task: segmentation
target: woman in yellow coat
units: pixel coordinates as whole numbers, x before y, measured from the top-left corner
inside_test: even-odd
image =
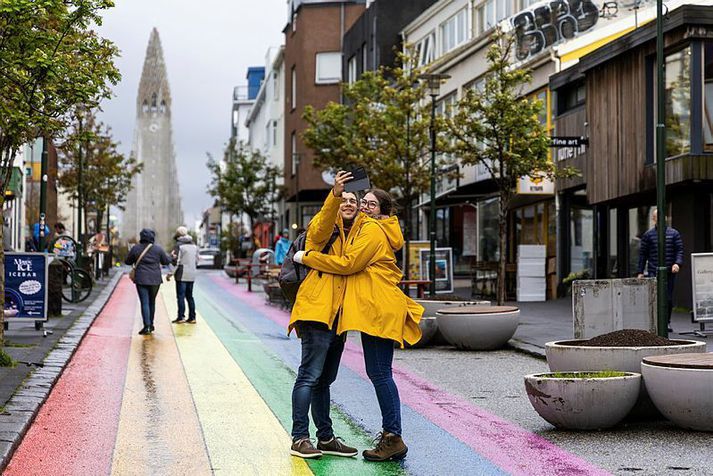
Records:
[[[339,334],[352,330],[360,331],[367,374],[373,383],[381,411],[383,430],[374,449],[363,451],[364,458],[373,461],[383,461],[403,458],[408,450],[401,436],[401,418],[399,394],[392,375],[394,341],[403,346],[404,341],[414,345],[422,337],[418,324],[424,309],[403,293],[398,286],[403,274],[396,264],[395,251],[402,247],[404,240],[397,217],[391,215],[393,203],[389,193],[374,188],[361,199],[361,211],[372,218],[361,219],[356,230],[352,231],[341,256],[310,251],[295,258],[311,268],[326,273],[346,276],[345,293],[337,330]]]

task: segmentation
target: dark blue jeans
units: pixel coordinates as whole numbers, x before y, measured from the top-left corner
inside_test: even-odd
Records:
[[[402,431],[401,422],[400,400],[398,390],[392,375],[392,367],[394,351],[394,341],[361,333],[362,346],[367,374],[374,387],[382,416],[382,426],[384,431],[400,435]]]
[[[177,289],[178,311],[178,315],[177,317],[181,319],[185,317],[185,303],[188,302],[189,316],[189,320],[195,320],[196,316],[195,302],[193,296],[193,290],[194,282],[190,281],[177,281],[176,287]]]
[[[141,310],[144,327],[150,327],[154,325],[155,305],[156,297],[158,293],[160,285],[143,285],[137,284],[136,286],[138,295],[140,300]]]
[[[301,362],[292,394],[292,417],[293,421],[292,434],[293,440],[309,437],[309,423],[308,414],[311,407],[312,418],[317,428],[317,438],[322,441],[328,441],[334,436],[330,414],[330,386],[336,379],[339,365],[344,346],[344,340],[336,334],[336,320],[331,331],[325,324],[309,322],[301,322],[298,329],[301,340],[302,354]]]

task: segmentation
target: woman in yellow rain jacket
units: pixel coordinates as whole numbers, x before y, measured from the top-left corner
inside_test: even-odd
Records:
[[[403,275],[396,263],[394,252],[402,247],[404,241],[397,217],[391,215],[393,201],[387,192],[374,188],[361,200],[361,212],[372,217],[359,221],[357,230],[352,230],[345,244],[342,255],[326,255],[313,250],[294,257],[311,268],[326,273],[347,276],[345,293],[337,330],[339,334],[351,330],[360,331],[367,373],[374,386],[382,415],[383,430],[374,449],[364,451],[363,455],[366,460],[379,461],[404,458],[408,450],[401,437],[400,401],[397,388],[392,376],[394,342],[415,344],[421,336],[418,324],[424,309],[403,293],[397,286]]]

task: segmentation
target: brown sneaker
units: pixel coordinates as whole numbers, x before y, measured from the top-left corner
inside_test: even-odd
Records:
[[[320,458],[322,455],[322,451],[316,449],[312,443],[309,438],[302,438],[294,441],[291,447],[290,453],[291,455],[307,459],[311,459]]]
[[[374,449],[363,451],[363,458],[368,461],[380,462],[385,461],[402,459],[406,456],[408,449],[400,436],[395,434],[383,431],[385,432],[380,433],[374,441],[375,445]]]
[[[355,457],[358,453],[358,449],[350,447],[344,444],[342,439],[338,437],[333,437],[332,439],[326,442],[318,441],[317,448],[319,450],[324,454],[347,457]]]

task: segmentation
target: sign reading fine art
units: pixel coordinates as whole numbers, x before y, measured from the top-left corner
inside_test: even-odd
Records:
[[[695,253],[691,254],[694,320],[698,322],[709,322],[713,321],[713,253]]]
[[[5,253],[5,294],[4,317],[5,321],[41,321],[47,319],[47,255],[43,253]]]

